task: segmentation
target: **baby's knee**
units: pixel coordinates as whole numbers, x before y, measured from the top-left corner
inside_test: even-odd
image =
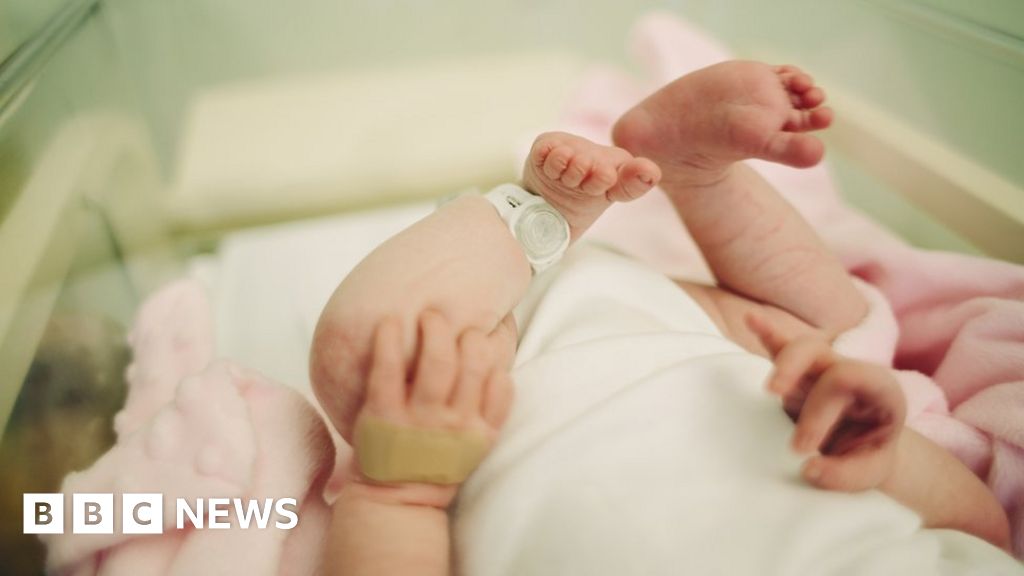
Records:
[[[345,440],[350,442],[356,415],[362,405],[365,395],[365,381],[370,359],[370,336],[351,323],[347,323],[331,317],[325,312],[319,322],[313,337],[310,356],[309,371],[312,388],[327,417]]]

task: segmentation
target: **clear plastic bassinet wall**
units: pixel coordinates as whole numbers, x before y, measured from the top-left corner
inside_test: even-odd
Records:
[[[22,535],[22,493],[54,491],[67,471],[84,468],[114,440],[110,419],[124,398],[123,369],[128,359],[124,331],[142,294],[172,271],[152,208],[159,185],[159,169],[133,89],[126,79],[110,29],[98,15],[98,4],[90,1],[0,2],[0,265],[0,427],[4,428],[0,451],[0,574],[39,574],[44,556],[37,539]]]
[[[538,82],[501,83],[505,103],[529,102],[531,106],[490,112],[491,123],[523,118],[542,126],[546,118],[530,118],[531,111],[557,113],[559,102],[551,95],[572,86],[564,77],[595,63],[616,65],[635,73],[624,46],[632,21],[648,9],[667,9],[709,29],[742,56],[801,64],[844,93],[901,120],[922,136],[942,143],[1021,189],[1024,184],[1024,122],[1019,95],[1024,94],[1024,4],[1011,0],[967,4],[948,0],[787,0],[783,2],[687,0],[604,2],[589,0],[298,0],[0,0],[0,485],[0,574],[31,574],[39,572],[44,554],[36,539],[21,534],[21,494],[55,491],[66,472],[85,467],[113,441],[110,420],[124,396],[125,331],[140,300],[162,281],[180,272],[185,259],[243,221],[219,220],[215,226],[196,226],[166,209],[186,166],[189,113],[198,97],[213,90],[326,75],[345,76],[348,88],[361,89],[358,79],[395,78],[405,71],[456,70],[466,60],[500,80],[502,64],[529,62]],[[840,153],[832,158],[852,201],[920,245],[973,250]],[[374,201],[305,205],[288,194],[286,209],[261,213],[260,221],[276,221],[369,205]],[[484,158],[503,167],[480,177],[468,160],[445,186],[464,186],[514,174],[502,156]],[[238,151],[212,145],[204,160],[215,167]],[[420,110],[409,118],[419,122],[432,111]],[[288,122],[285,116],[260,119],[270,124]],[[213,204],[218,200],[200,195],[191,202]],[[421,194],[434,195],[452,190],[427,189]],[[1024,197],[1004,199],[1019,207]]]

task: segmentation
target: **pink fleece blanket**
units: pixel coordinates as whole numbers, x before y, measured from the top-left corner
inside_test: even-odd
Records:
[[[912,247],[844,204],[825,166],[803,171],[757,161],[751,164],[807,218],[854,275],[877,288],[887,299],[896,322],[873,322],[871,334],[858,334],[860,351],[874,359],[891,362],[909,398],[909,425],[950,450],[989,484],[1010,515],[1015,554],[1024,558],[1024,268],[1003,262],[955,254],[923,251]],[[707,35],[668,13],[652,13],[640,19],[631,34],[630,49],[648,75],[642,82],[613,69],[596,68],[589,73],[566,114],[562,128],[607,143],[613,121],[647,93],[688,72],[729,58],[727,50]],[[606,241],[676,277],[711,278],[708,271],[663,194],[655,192],[634,203],[614,206],[592,231],[592,237]]]
[[[334,466],[334,451],[324,421],[300,394],[229,362],[213,361],[213,319],[204,290],[194,281],[178,281],[157,292],[141,308],[130,336],[134,359],[127,371],[129,392],[126,404],[115,420],[117,444],[88,469],[68,476],[61,487],[64,494],[114,493],[114,534],[62,534],[42,536],[48,547],[47,573],[78,576],[263,575],[309,576],[317,572],[329,515],[323,496],[325,483]],[[237,498],[243,501],[294,498],[299,522],[293,529],[261,528],[238,529],[238,517],[228,518],[234,529],[212,529],[207,510],[200,530],[189,523],[178,530],[175,501],[185,497],[194,507],[197,498]],[[122,493],[163,493],[163,533],[158,535],[122,534],[119,505]],[[66,495],[65,516],[72,499]]]

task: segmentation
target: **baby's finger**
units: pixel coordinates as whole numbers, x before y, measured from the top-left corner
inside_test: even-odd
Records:
[[[453,388],[458,368],[455,338],[452,328],[442,315],[433,311],[425,311],[420,317],[420,336],[419,355],[410,398],[411,402],[422,404],[443,404],[447,402]]]
[[[380,411],[389,412],[401,407],[405,400],[405,374],[402,351],[401,330],[399,322],[393,318],[386,318],[378,325],[375,336],[372,361],[367,382],[367,404]]]
[[[474,415],[478,413],[484,387],[492,369],[493,362],[493,353],[490,347],[486,336],[482,331],[475,329],[469,329],[459,338],[459,373],[456,386],[452,394],[451,404],[460,414],[469,415]]]
[[[747,313],[744,318],[746,324],[749,329],[756,334],[769,353],[773,358],[785,347],[789,340],[776,331],[770,323],[761,315],[754,313]]]
[[[834,354],[826,342],[818,338],[812,337],[801,337],[792,341],[777,354],[774,361],[775,366],[768,380],[767,386],[769,390],[777,394],[785,396],[793,393],[802,380],[808,377],[815,377],[830,366],[834,361]]]
[[[504,423],[511,408],[514,392],[514,385],[507,371],[496,367],[492,372],[484,389],[484,395],[481,407],[481,414],[485,421],[495,429],[500,428]]]
[[[828,370],[810,391],[802,407],[793,437],[792,446],[798,453],[807,453],[820,449],[840,422],[845,412],[854,399],[845,387],[840,375]]]
[[[891,472],[895,455],[895,449],[888,450],[865,450],[841,456],[814,456],[804,464],[801,473],[807,482],[817,487],[830,490],[853,492],[875,488],[882,484]]]

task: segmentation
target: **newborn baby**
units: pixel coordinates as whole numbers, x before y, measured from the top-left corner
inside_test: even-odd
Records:
[[[612,137],[619,147],[606,147],[563,132],[544,134],[535,141],[524,170],[522,187],[542,196],[567,219],[574,241],[614,202],[633,200],[660,182],[714,273],[718,287],[678,281],[680,300],[689,297],[709,319],[709,334],[725,337],[749,352],[775,361],[767,389],[782,397],[784,410],[795,422],[791,448],[806,458],[800,473],[810,485],[837,491],[879,490],[919,513],[925,527],[946,527],[968,532],[1006,549],[1009,531],[1005,514],[985,485],[945,451],[903,426],[904,397],[886,369],[842,357],[831,350],[832,339],[861,322],[869,307],[855,284],[806,223],[767,183],[740,161],[753,157],[797,167],[812,167],[823,158],[823,144],[808,132],[828,127],[832,118],[821,89],[799,68],[734,61],[712,66],[675,80],[629,111],[617,123]],[[511,405],[510,371],[518,329],[511,313],[526,292],[532,275],[524,254],[491,204],[479,197],[461,197],[383,244],[350,273],[326,305],[314,337],[310,368],[315,391],[330,420],[348,442],[358,441],[359,421],[372,419],[407,429],[471,434],[492,445]],[[447,574],[450,570],[447,510],[459,483],[382,482],[371,479],[357,458],[336,503],[328,565],[345,574]]]

